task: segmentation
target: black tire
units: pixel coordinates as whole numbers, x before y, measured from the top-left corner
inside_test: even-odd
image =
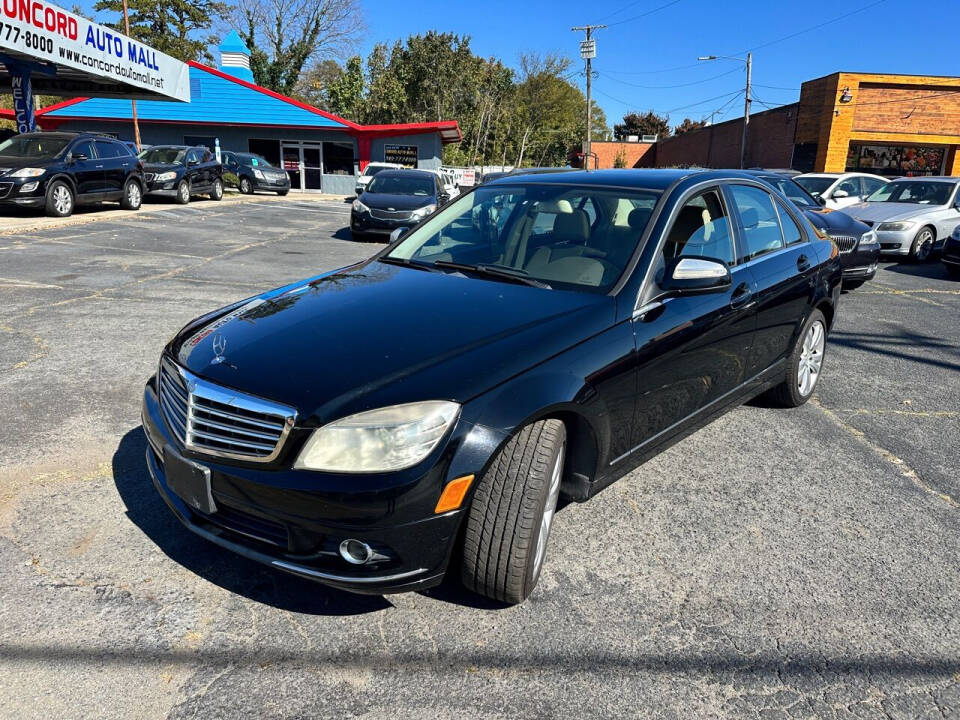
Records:
[[[72,215],[75,205],[75,196],[71,187],[65,182],[57,180],[51,183],[47,189],[45,203],[45,214],[52,217],[67,217]]]
[[[222,200],[224,192],[223,181],[219,178],[214,180],[213,188],[209,196],[211,200],[218,201]]]
[[[801,406],[812,396],[822,371],[822,367],[826,346],[827,325],[823,312],[815,309],[808,317],[787,360],[784,382],[773,388],[768,394],[771,399],[781,407],[792,408]],[[805,341],[815,323],[820,323],[820,328],[823,334],[821,349],[819,353],[819,368],[811,386],[804,393],[800,385],[800,364],[805,354],[804,349]]]
[[[239,191],[243,194],[254,194],[254,188],[252,183],[249,179],[245,177],[241,177],[239,181]]]
[[[910,259],[916,263],[922,263],[927,261],[932,254],[935,241],[935,234],[934,229],[928,226],[924,226],[918,232],[911,246],[910,253]]]
[[[289,191],[290,190],[280,190],[278,191],[277,192],[278,196],[282,197],[288,195]]]
[[[130,179],[125,185],[123,191],[123,195],[120,201],[121,208],[125,210],[136,211],[141,207],[143,198],[143,190],[139,183],[135,180]]]
[[[188,182],[185,180],[181,180],[177,186],[175,200],[178,204],[185,205],[189,203],[191,198],[190,188]]]
[[[550,523],[543,529],[544,512],[549,510],[551,522],[555,511],[563,462],[566,436],[564,423],[555,419],[536,421],[525,427],[502,448],[478,482],[466,522],[461,569],[462,581],[469,590],[502,602],[520,603],[530,595],[538,581],[549,536]],[[543,544],[537,561],[541,534]]]
[[[844,281],[842,286],[843,290],[851,291],[859,288],[867,281],[863,280],[853,280],[849,281]]]

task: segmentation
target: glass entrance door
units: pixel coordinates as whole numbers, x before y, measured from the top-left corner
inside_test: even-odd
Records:
[[[291,189],[304,190],[303,165],[302,150],[299,144],[290,144],[284,143],[282,146],[282,155],[283,169],[288,173],[291,183]]]
[[[304,190],[321,190],[322,160],[320,146],[303,145],[302,147],[304,178]]]

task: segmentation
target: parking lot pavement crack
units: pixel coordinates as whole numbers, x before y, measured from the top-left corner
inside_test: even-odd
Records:
[[[900,457],[869,439],[864,432],[846,422],[833,410],[822,405],[818,398],[811,398],[810,404],[817,408],[838,426],[854,437],[875,453],[895,467],[900,474],[926,493],[941,500],[954,509],[960,509],[960,503],[950,495],[941,491],[925,482],[919,473]]]

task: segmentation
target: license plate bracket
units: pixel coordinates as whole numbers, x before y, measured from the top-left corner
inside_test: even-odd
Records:
[[[168,487],[179,497],[191,507],[205,514],[211,514],[216,512],[217,508],[212,495],[210,469],[183,457],[169,446],[164,446],[164,470]]]

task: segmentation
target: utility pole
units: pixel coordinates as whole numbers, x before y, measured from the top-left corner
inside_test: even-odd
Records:
[[[746,159],[748,136],[748,129],[751,106],[752,53],[748,52],[746,58],[746,75],[744,119],[741,146],[741,152],[740,169],[746,168]]]
[[[134,141],[138,151],[141,149],[141,139],[138,121],[136,100],[131,100],[132,108],[132,118],[134,134]],[[123,0],[122,4],[124,27],[125,25],[125,33],[129,38],[130,34],[130,28],[128,14],[128,0]]]
[[[711,61],[719,59],[733,60],[745,63],[746,69],[745,102],[743,130],[741,143],[740,166],[741,169],[745,168],[748,137],[748,130],[750,111],[752,101],[751,96],[752,62],[752,53],[748,52],[745,59],[740,57],[722,56],[711,55],[698,57],[699,61]]]
[[[575,32],[580,31],[585,31],[585,40],[580,43],[580,56],[585,60],[586,70],[586,104],[587,108],[586,127],[586,139],[583,147],[584,153],[584,169],[589,170],[589,160],[592,155],[591,145],[592,133],[592,104],[591,97],[592,75],[592,60],[596,55],[596,44],[592,37],[592,31],[606,28],[606,25],[596,24],[594,25],[578,26],[570,29]]]

